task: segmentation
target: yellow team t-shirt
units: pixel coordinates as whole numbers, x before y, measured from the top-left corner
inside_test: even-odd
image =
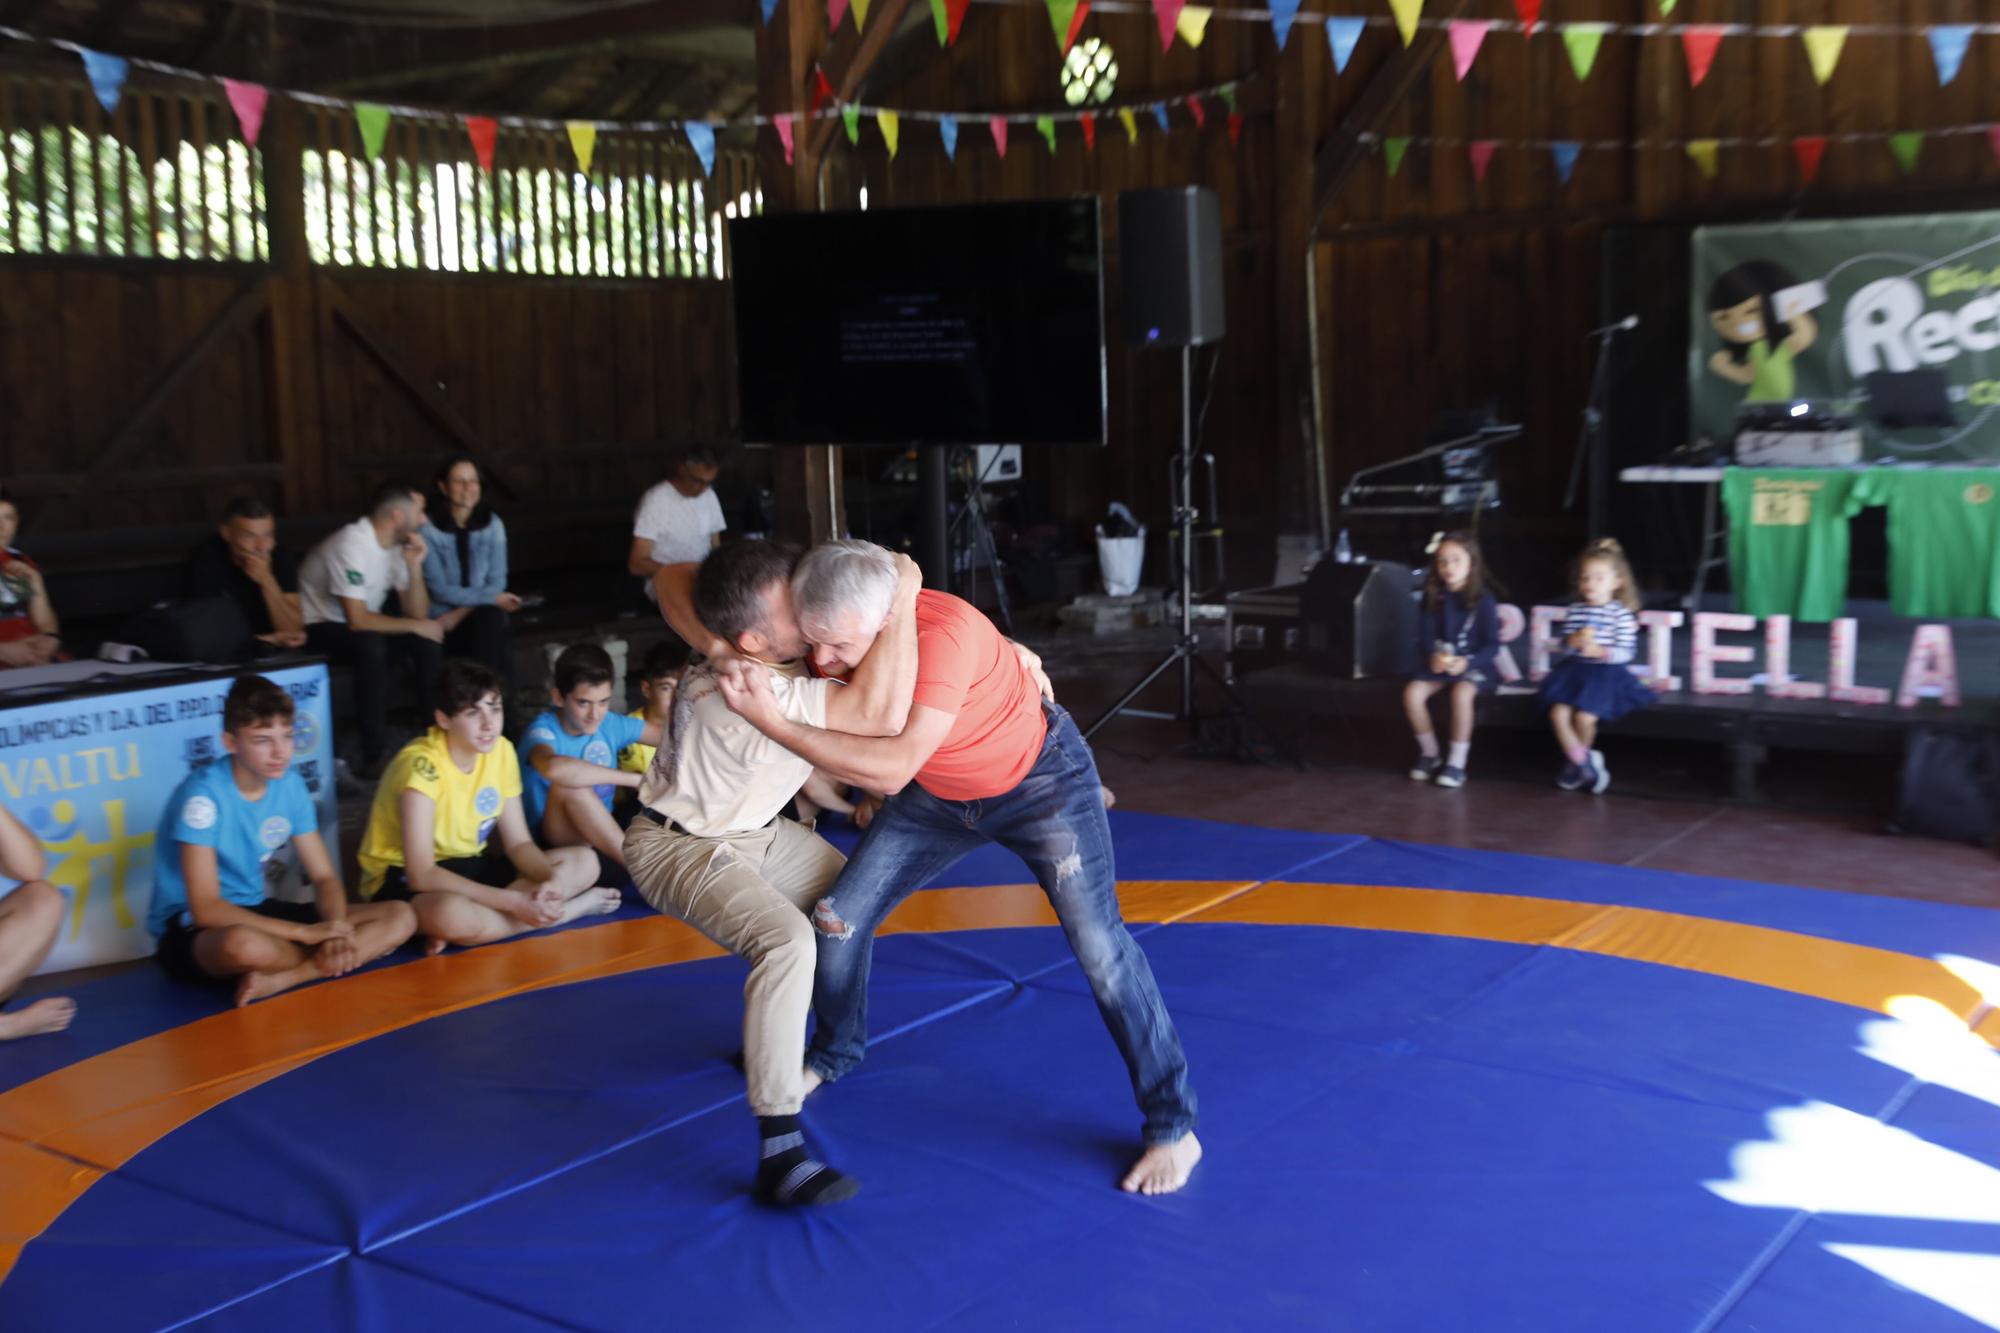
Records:
[[[627,747],[620,753],[618,767],[622,771],[645,773],[651,765],[657,747],[635,742]],[[649,721],[644,707],[631,711],[628,716],[644,723]]]
[[[384,773],[373,802],[359,857],[362,897],[371,899],[380,888],[387,868],[406,864],[399,801],[404,790],[420,791],[434,801],[434,856],[437,861],[480,856],[508,799],[522,796],[522,783],[517,754],[511,742],[502,737],[491,751],[478,756],[470,774],[453,762],[444,733],[435,727],[401,749]]]

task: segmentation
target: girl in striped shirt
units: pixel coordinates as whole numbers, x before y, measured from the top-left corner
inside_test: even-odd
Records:
[[[1565,637],[1555,664],[1540,688],[1540,701],[1549,708],[1550,724],[1567,761],[1556,783],[1562,790],[1603,793],[1611,780],[1602,752],[1594,748],[1599,721],[1614,721],[1652,701],[1650,692],[1628,669],[1637,652],[1639,601],[1627,558],[1615,539],[1601,538],[1587,546],[1576,562],[1576,597],[1565,614]]]

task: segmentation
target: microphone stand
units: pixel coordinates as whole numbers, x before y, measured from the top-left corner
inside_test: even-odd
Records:
[[[1595,362],[1589,390],[1584,407],[1564,500],[1564,510],[1573,510],[1588,457],[1591,482],[1587,519],[1591,534],[1597,533],[1601,516],[1602,501],[1598,492],[1599,466],[1603,429],[1608,401],[1610,348],[1617,335],[1636,325],[1627,321],[1620,321],[1592,331],[1588,337],[1595,341]]]

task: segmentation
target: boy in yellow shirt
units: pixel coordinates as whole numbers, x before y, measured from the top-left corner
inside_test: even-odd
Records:
[[[597,858],[587,846],[541,851],[530,836],[521,805],[522,781],[515,747],[502,735],[503,685],[495,674],[477,663],[455,660],[446,662],[437,685],[435,727],[399,751],[380,781],[359,855],[363,895],[373,901],[410,900],[431,954],[452,943],[468,947],[618,909],[622,897],[616,890],[595,888]]]

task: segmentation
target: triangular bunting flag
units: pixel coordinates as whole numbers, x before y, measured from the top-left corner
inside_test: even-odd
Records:
[[[1228,134],[1232,147],[1240,146],[1240,137],[1244,119],[1243,115],[1239,112],[1231,111],[1228,116]]]
[[[1281,51],[1285,46],[1300,7],[1300,0],[1268,0],[1273,28],[1277,43]]]
[[[361,133],[362,143],[366,157],[372,160],[378,156],[384,143],[390,116],[388,109],[378,104],[357,101],[354,105],[354,114]]]
[[[1662,18],[1668,17],[1674,12],[1677,6],[1678,0],[1660,0],[1660,14]]]
[[[853,104],[845,104],[839,109],[846,136],[851,145],[858,145],[860,108]]]
[[[773,19],[779,0],[762,0],[760,5],[762,21],[768,23]]]
[[[567,121],[566,126],[567,134],[581,172],[587,177],[590,173],[597,131],[595,123],[583,121]]]
[[[1206,112],[1199,96],[1190,95],[1187,100],[1188,107],[1198,129],[1205,128],[1206,120]]]
[[[898,149],[900,119],[898,113],[890,110],[881,110],[876,113],[877,124],[892,160],[896,157]]]
[[[1004,118],[997,116],[989,118],[989,128],[999,157],[1004,158],[1007,150],[1008,124]]]
[[[1514,5],[1518,18],[1522,25],[1524,39],[1531,36],[1539,20],[1543,0],[1514,0]]]
[[[848,0],[828,0],[828,23],[829,33],[838,28],[848,9]]]
[[[1094,152],[1096,135],[1095,114],[1086,112],[1079,115],[1079,124],[1088,152]]]
[[[492,173],[497,132],[497,123],[492,117],[466,116],[464,121],[468,136],[474,150],[476,160],[481,169],[488,174]]]
[[[222,78],[227,99],[236,115],[246,142],[254,146],[257,142],[268,99],[268,89],[261,85]]]
[[[791,113],[776,115],[773,120],[773,126],[780,140],[786,164],[790,165],[794,162],[795,144],[795,118]]]
[[[684,133],[702,166],[705,176],[712,176],[715,157],[715,133],[712,124],[700,121],[688,121],[683,126]]]
[[[1816,177],[1829,140],[1824,136],[1804,136],[1793,139],[1792,150],[1800,170],[1803,184],[1810,185]]]
[[[1393,177],[1397,175],[1411,141],[1409,136],[1395,136],[1383,139],[1383,147],[1389,176]]]
[[[1398,28],[1406,47],[1413,42],[1424,0],[1389,0],[1394,13]]]
[[[1176,32],[1190,48],[1199,48],[1205,38],[1208,24],[1213,12],[1210,7],[1187,4],[1182,7],[1176,23]]]
[[[1137,133],[1136,117],[1134,111],[1129,108],[1121,108],[1118,112],[1118,117],[1128,137],[1128,143],[1136,143]]]
[[[1034,123],[1037,130],[1043,137],[1049,151],[1052,155],[1056,150],[1056,125],[1053,117],[1049,115],[1036,116]]]
[[[822,67],[814,65],[814,85],[809,110],[811,116],[816,117],[824,103],[834,96],[834,91]]]
[[[852,0],[852,7],[855,17],[857,32],[865,27],[870,0]]]
[[[945,0],[948,23],[948,41],[954,45],[959,36],[963,21],[971,0]]]
[[[955,117],[946,115],[939,118],[939,131],[941,140],[949,160],[954,162],[958,140],[958,127]]]
[[[1805,28],[1802,34],[1816,83],[1824,85],[1832,75],[1839,61],[1849,29],[1846,25],[1818,25]]]
[[[1185,4],[1185,0],[1153,0],[1153,3],[1163,51],[1170,49],[1177,29],[1179,15]]]
[[[1697,88],[1707,77],[1725,31],[1723,27],[1711,25],[1690,25],[1681,31],[1690,85]]]
[[[129,62],[123,58],[85,49],[80,52],[93,93],[107,114],[114,113],[129,73]]]
[[[1238,109],[1236,86],[1232,84],[1225,84],[1217,90],[1220,98],[1230,112],[1234,112]]]
[[[1153,107],[1154,117],[1160,131],[1164,134],[1170,130],[1169,112],[1165,103],[1155,103]]]
[[[1070,24],[1066,41],[1063,48],[1065,54],[1080,38],[1083,25],[1090,13],[1090,0],[1078,0]]]
[[[1719,142],[1714,139],[1703,139],[1689,142],[1685,150],[1688,156],[1696,165],[1705,178],[1713,180],[1717,174]]]
[[[1492,25],[1489,21],[1454,20],[1447,26],[1457,80],[1463,82],[1472,65]]]
[[[1475,140],[1468,144],[1468,154],[1476,182],[1483,182],[1497,147],[1497,140]]]
[[[1566,184],[1570,181],[1579,155],[1580,145],[1573,141],[1558,141],[1551,145],[1552,157],[1561,183]]]
[[[1047,9],[1055,40],[1063,54],[1067,53],[1070,38],[1071,26],[1077,7],[1077,0],[1046,0]]]
[[[939,47],[948,46],[950,39],[950,21],[944,0],[929,0]]]
[[[1949,85],[1959,73],[1973,33],[1973,25],[1967,24],[1934,25],[1929,31],[1928,36],[1935,62],[1940,86]]]
[[[1337,74],[1344,71],[1366,26],[1365,20],[1357,17],[1335,17],[1326,19],[1326,28]]]
[[[1925,137],[1923,133],[1913,131],[1894,134],[1889,137],[1889,144],[1903,174],[1909,174],[1915,170],[1921,152]]]
[[[1606,30],[1603,24],[1565,24],[1561,30],[1575,76],[1580,81],[1586,81],[1594,65]]]

